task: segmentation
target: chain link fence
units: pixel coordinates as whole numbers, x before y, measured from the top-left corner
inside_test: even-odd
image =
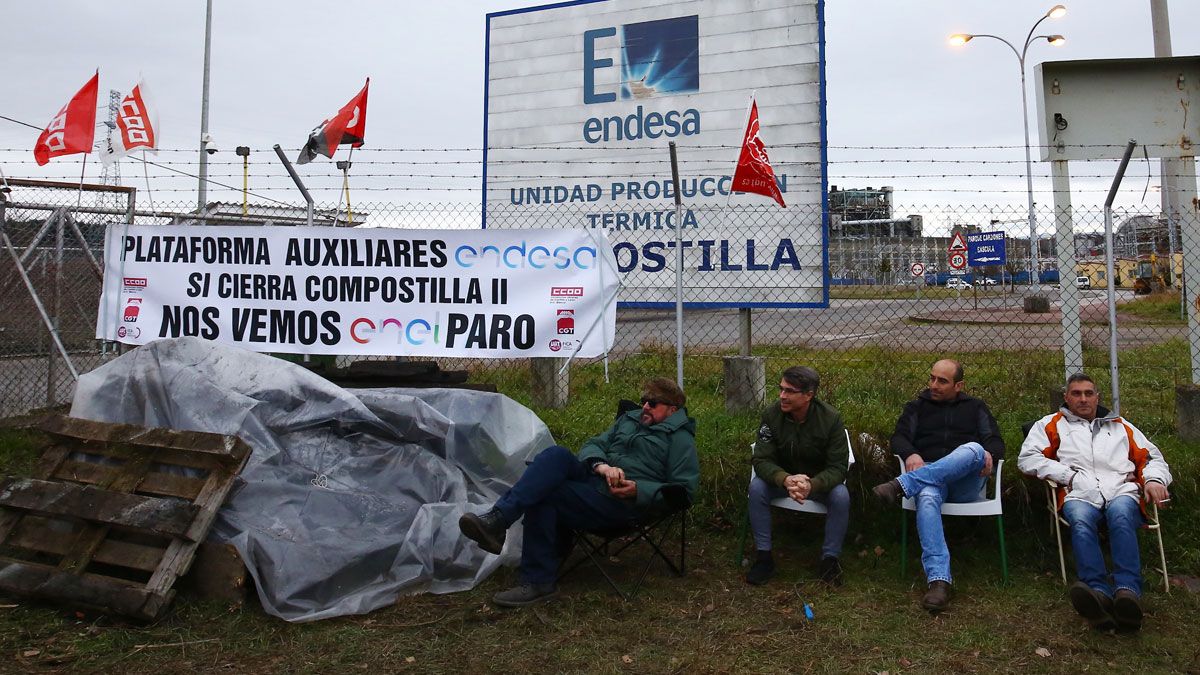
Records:
[[[1060,367],[1038,377],[1053,383],[1068,366],[1108,369],[1108,284],[1115,283],[1120,351],[1153,350],[1157,357],[1137,374],[1166,384],[1189,381],[1188,330],[1181,235],[1189,222],[1171,222],[1150,211],[1119,211],[1113,215],[1116,264],[1111,280],[1105,265],[1104,212],[1097,208],[1076,208],[1066,216],[1045,208],[1035,213],[1037,240],[1031,247],[1028,213],[1023,207],[895,205],[880,218],[845,210],[824,224],[820,213],[771,206],[720,208],[683,205],[685,328],[686,353],[716,358],[740,352],[749,340],[754,352],[768,357],[769,378],[802,352],[828,372],[847,360],[878,360],[883,371],[904,363],[925,367],[933,356],[994,352],[1013,374],[1026,373],[1031,354],[1052,355]],[[223,224],[304,225],[305,206],[210,203],[200,217],[193,203],[156,201],[151,210],[135,200],[135,190],[11,180],[2,220],[8,248],[0,256],[0,370],[3,374],[0,417],[69,401],[73,383],[70,367],[85,373],[114,355],[116,347],[94,340],[101,279],[91,259],[102,261],[104,228],[112,224]],[[526,220],[523,205],[488,206],[490,227],[592,227],[607,231],[623,275],[622,303],[610,363],[617,369],[625,356],[674,349],[675,207],[665,199],[618,220],[598,205],[559,203]],[[415,228],[476,228],[482,219],[478,202],[318,204],[313,219],[316,225]],[[1004,232],[1004,263],[952,270],[954,233]],[[515,377],[527,364],[524,359],[443,363],[446,368],[470,368],[473,381]],[[59,353],[46,322],[56,326],[70,364]],[[1064,343],[1079,361],[1064,363]]]

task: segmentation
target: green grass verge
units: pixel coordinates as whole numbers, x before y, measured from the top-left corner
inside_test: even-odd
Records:
[[[1118,303],[1118,311],[1124,314],[1135,316],[1152,323],[1171,324],[1182,324],[1186,322],[1186,317],[1181,317],[1181,301],[1179,292],[1168,292],[1135,297],[1135,299]]]
[[[918,299],[917,286],[831,286],[830,291],[830,299]],[[962,290],[948,289],[942,286],[925,286],[920,288],[919,299],[947,299],[971,297],[973,290]],[[981,286],[977,288],[980,297],[1001,295],[1004,291],[998,286]]]
[[[734,560],[749,471],[749,448],[758,414],[725,412],[720,356],[691,356],[685,366],[690,413],[697,419],[703,482],[691,533],[688,576],[676,580],[655,567],[643,596],[626,605],[609,593],[597,573],[584,569],[563,582],[561,599],[532,610],[509,612],[491,608],[487,597],[514,581],[513,572],[505,569],[470,593],[413,596],[369,615],[293,626],[263,614],[253,603],[236,610],[183,597],[166,619],[145,627],[22,603],[0,607],[0,671],[243,672],[247,671],[578,672],[1023,672],[1102,671],[1179,672],[1200,668],[1200,646],[1194,635],[1200,599],[1181,589],[1165,595],[1155,574],[1147,574],[1149,615],[1142,634],[1096,634],[1075,617],[1066,600],[1041,486],[1017,476],[1014,461],[1022,423],[1046,413],[1061,371],[1061,356],[1043,351],[977,353],[966,358],[968,389],[991,403],[1010,450],[1005,469],[1006,526],[1012,585],[1000,585],[995,525],[974,519],[947,519],[947,534],[954,557],[956,596],[949,611],[932,618],[915,605],[922,587],[915,536],[910,544],[908,577],[899,578],[899,515],[868,500],[868,488],[896,471],[884,448],[901,405],[922,386],[935,355],[874,349],[833,352],[777,348],[757,350],[766,360],[769,383],[789,364],[811,364],[823,374],[821,396],[839,409],[854,433],[859,462],[851,473],[852,521],[844,555],[848,584],[835,590],[813,582],[823,521],[811,516],[781,514],[775,519],[780,575],[764,588],[747,587]],[[1179,341],[1121,353],[1124,412],[1162,447],[1175,475],[1172,509],[1164,514],[1167,554],[1172,574],[1197,575],[1200,555],[1189,525],[1199,515],[1198,448],[1174,437],[1174,387],[1187,373],[1187,345]],[[607,383],[600,363],[572,371],[572,404],[563,410],[538,410],[560,443],[574,448],[610,422],[615,400],[636,397],[638,383],[652,374],[673,374],[674,354],[662,349],[612,362]],[[0,431],[0,461],[8,472],[26,474],[41,446],[37,435]],[[514,367],[478,373],[475,379],[494,382],[506,394],[529,404],[527,373]],[[817,620],[805,622],[799,602],[811,603]],[[620,561],[618,573],[631,574],[636,555]],[[1102,363],[1103,353],[1088,351],[1087,363]],[[1103,371],[1095,371],[1101,391],[1108,391]],[[1143,537],[1143,560],[1150,560],[1149,537]]]

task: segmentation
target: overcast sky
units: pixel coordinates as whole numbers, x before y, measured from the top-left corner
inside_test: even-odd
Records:
[[[313,126],[345,103],[371,77],[367,141],[374,172],[394,174],[360,182],[365,200],[456,200],[476,203],[482,130],[485,13],[540,3],[500,0],[417,2],[214,0],[210,128],[220,147],[212,170],[215,180],[241,186],[241,165],[231,151],[235,145],[250,145],[255,173],[280,173],[269,148],[279,142],[293,157]],[[1018,43],[1054,2],[1035,0],[829,0],[826,10],[830,182],[843,187],[895,185],[898,203],[909,205],[1024,204],[1022,132],[1017,58],[1000,42],[979,39],[962,48],[949,47],[946,36],[955,32],[994,33]],[[0,114],[41,127],[99,67],[102,109],[109,89],[129,90],[142,73],[159,106],[164,148],[157,159],[193,171],[199,130],[205,7],[201,0],[104,2],[46,0],[5,3],[0,53],[4,67]],[[1033,66],[1040,61],[1153,56],[1149,0],[1076,0],[1062,19],[1045,21],[1038,33],[1062,33],[1069,40],[1063,48],[1036,43],[1029,55],[1030,105],[1033,109]],[[60,158],[41,170],[30,152],[39,131],[0,120],[0,166],[6,176],[79,180],[80,162]],[[1171,0],[1170,14],[1174,55],[1200,55],[1200,1]],[[1074,167],[1078,203],[1102,204],[1112,163]],[[320,200],[336,201],[340,178],[331,162],[322,159],[301,169]],[[1144,161],[1131,166],[1120,203],[1140,205],[1147,181]],[[155,179],[156,200],[194,200],[194,184]],[[252,181],[266,196],[299,201],[285,186],[257,176]],[[127,161],[120,164],[125,181],[143,187],[140,165]],[[1048,168],[1036,166],[1038,198],[1048,203]],[[88,182],[99,181],[100,165],[94,158],[87,165]],[[209,199],[237,200],[236,193],[212,188]],[[920,149],[857,150],[859,146],[927,146]],[[943,146],[1003,146],[992,150],[944,150]],[[934,158],[962,160],[963,164],[915,163]],[[469,178],[451,179],[421,175],[447,173]],[[1144,203],[1158,204],[1152,189]],[[455,190],[430,193],[437,185]]]

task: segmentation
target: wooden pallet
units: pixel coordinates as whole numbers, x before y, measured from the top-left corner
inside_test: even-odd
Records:
[[[218,511],[250,453],[249,447],[237,437],[58,417],[49,420],[39,427],[53,439],[29,478],[8,476],[0,480],[0,594],[40,599],[147,620],[159,618],[174,598],[173,583],[188,570]]]

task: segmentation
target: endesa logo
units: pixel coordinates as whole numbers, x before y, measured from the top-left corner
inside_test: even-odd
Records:
[[[595,262],[597,255],[596,248],[584,246],[573,249],[565,246],[559,246],[552,249],[542,245],[530,245],[523,239],[518,243],[503,247],[488,245],[478,248],[468,245],[462,245],[454,250],[453,259],[460,268],[486,267],[516,269],[567,269],[573,266],[579,269],[590,269]]]
[[[699,91],[699,63],[698,14],[622,25],[620,32],[620,78],[618,88],[622,100],[640,100],[662,95],[684,94]],[[639,104],[634,112],[625,116],[591,117],[583,123],[583,137],[587,143],[694,135],[700,133],[700,113],[697,109],[658,111],[647,111]],[[614,67],[613,58],[596,58],[597,49],[612,48],[608,41],[619,36],[617,26],[586,30],[583,34],[583,96],[585,104],[610,103],[617,100],[617,90],[597,90],[597,71]]]

